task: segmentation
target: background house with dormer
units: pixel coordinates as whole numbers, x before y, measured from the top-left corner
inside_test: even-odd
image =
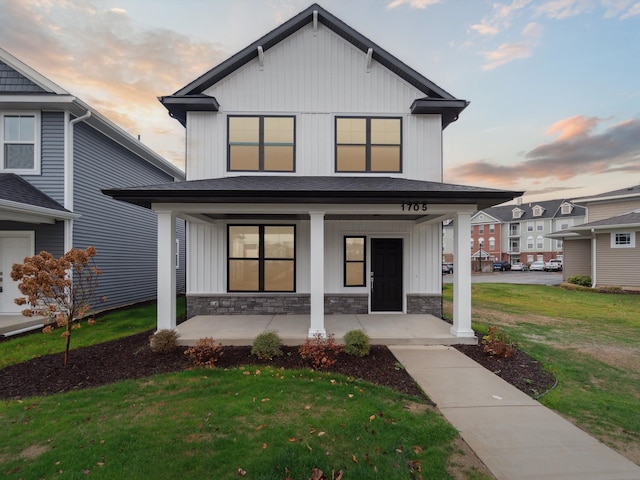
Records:
[[[574,199],[573,201],[586,207],[585,224],[559,229],[548,235],[552,241],[564,241],[564,265],[563,276],[565,281],[575,275],[590,276],[594,287],[605,286],[630,287],[636,289],[640,286],[640,244],[637,239],[640,234],[640,186],[636,185],[596,195]]]
[[[552,259],[563,259],[563,242],[561,238],[546,238],[551,233],[585,223],[585,208],[568,199],[559,199],[535,202],[524,202],[519,198],[515,204],[496,206],[476,212],[471,219],[470,244],[473,259],[477,259],[482,251],[482,258],[490,262],[497,261],[506,261],[512,264],[519,262],[529,264],[535,261],[548,261]],[[446,261],[453,260],[451,244],[451,226],[445,224],[444,245],[443,253]]]
[[[308,314],[310,335],[325,334],[324,314],[380,312],[442,314],[441,241],[443,219],[456,218],[454,248],[460,251],[454,286],[454,322],[451,332],[460,337],[473,337],[470,320],[470,284],[468,236],[471,217],[476,211],[512,199],[522,193],[443,183],[442,133],[469,104],[458,99],[316,4],[314,4],[172,95],[159,98],[171,115],[186,128],[186,182],[106,190],[106,195],[154,210],[159,217],[159,238],[164,239],[159,252],[158,288],[165,303],[159,307],[158,328],[173,328],[176,324],[171,303],[175,287],[167,273],[173,256],[172,225],[176,217],[187,219],[188,259],[187,298],[188,316],[207,314]]]
[[[157,271],[156,265],[157,223],[156,214],[114,200],[101,194],[101,189],[105,187],[184,180],[184,173],[85,103],[4,50],[0,49],[0,314],[14,315],[22,309],[13,301],[20,294],[10,275],[12,265],[43,250],[59,256],[73,247],[82,248],[92,245],[97,249],[96,263],[104,272],[100,279],[98,295],[107,297],[101,308],[110,308],[155,298]],[[174,236],[180,243],[172,274],[180,291],[184,291],[185,273],[184,221],[180,220],[173,226]]]

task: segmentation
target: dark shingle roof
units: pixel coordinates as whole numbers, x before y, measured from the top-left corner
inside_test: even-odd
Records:
[[[298,176],[239,176],[224,178],[197,180],[148,186],[103,190],[104,193],[120,200],[147,207],[154,202],[223,203],[247,203],[251,202],[286,203],[329,203],[333,204],[349,202],[375,204],[387,203],[395,201],[427,201],[431,203],[478,203],[480,209],[519,197],[523,192],[488,189],[478,187],[386,177]]]
[[[6,173],[0,173],[0,200],[5,200],[32,206],[40,207],[70,213],[70,212],[57,202],[47,195],[16,174]]]
[[[553,218],[560,218],[581,216],[585,216],[585,207],[573,204],[573,208],[571,214],[562,214],[561,207],[562,204],[570,201],[563,199],[552,200],[526,203],[519,205],[502,205],[482,210],[487,214],[492,216],[502,222],[507,223],[513,221],[538,220]],[[533,208],[540,205],[544,210],[541,216],[534,217],[533,212]],[[520,218],[515,219],[512,212],[516,207],[521,209],[524,212]]]

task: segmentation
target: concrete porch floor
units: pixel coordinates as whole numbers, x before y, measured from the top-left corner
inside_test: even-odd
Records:
[[[0,314],[0,336],[6,336],[22,331],[40,327],[44,325],[45,321],[45,317],[26,317],[19,313],[14,314]]]
[[[476,338],[457,338],[449,332],[452,325],[432,315],[424,314],[365,314],[359,315],[342,314],[325,316],[325,327],[327,334],[334,334],[336,341],[342,343],[344,334],[351,330],[360,329],[369,335],[371,344],[396,345],[436,345],[477,344]],[[177,326],[180,335],[178,345],[193,345],[199,338],[210,337],[224,345],[252,345],[255,338],[261,333],[271,330],[276,331],[285,345],[301,345],[308,337],[310,322],[310,315],[202,315],[193,317]]]

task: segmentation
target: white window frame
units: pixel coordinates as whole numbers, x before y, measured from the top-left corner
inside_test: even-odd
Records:
[[[21,175],[40,175],[41,169],[41,116],[39,111],[4,111],[0,113],[0,172],[13,173]],[[4,168],[5,162],[4,154],[5,150],[5,140],[4,136],[5,128],[5,117],[20,116],[26,117],[29,116],[34,116],[34,159],[33,168],[25,169],[18,169]],[[8,143],[14,143],[31,144],[31,142],[16,142],[12,141]]]
[[[635,248],[636,243],[635,240],[635,231],[624,231],[620,232],[611,232],[610,236],[611,240],[610,241],[610,245],[612,249],[625,248]],[[629,235],[629,243],[619,243],[619,235]]]
[[[534,249],[535,241],[533,236],[528,236],[527,239],[526,247],[528,250],[532,250]]]
[[[563,203],[561,207],[561,214],[565,215],[567,214],[571,214],[573,207],[570,203]]]
[[[489,249],[491,250],[495,250],[495,237],[490,237],[489,240]]]
[[[523,211],[522,209],[515,207],[512,211],[512,218],[515,219],[519,219],[522,217]]]
[[[536,230],[537,232],[541,232],[544,231],[544,221],[536,221]]]
[[[531,222],[527,222],[527,232],[533,232],[535,228],[535,225],[533,221],[529,221]]]
[[[533,216],[536,217],[542,216],[542,215],[544,212],[544,208],[540,206],[535,206],[533,209]]]
[[[540,235],[536,237],[536,249],[544,249],[544,237]]]
[[[490,224],[489,227],[489,233],[495,233],[495,224]]]

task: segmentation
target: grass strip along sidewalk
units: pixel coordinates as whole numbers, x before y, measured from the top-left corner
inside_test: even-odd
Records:
[[[640,464],[640,354],[640,294],[607,294],[588,291],[570,291],[557,287],[509,284],[477,284],[472,286],[474,330],[485,333],[489,325],[497,325],[511,336],[521,348],[555,374],[558,379],[557,387],[540,399],[542,403],[571,419],[580,427],[634,462]],[[445,300],[452,300],[452,287],[445,287]],[[451,302],[446,302],[445,308],[450,310]]]

